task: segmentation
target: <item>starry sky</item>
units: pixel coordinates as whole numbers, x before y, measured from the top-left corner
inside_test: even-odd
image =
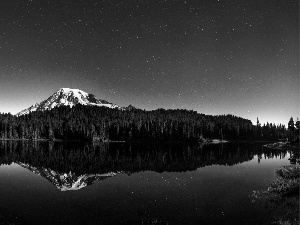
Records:
[[[77,88],[120,106],[127,106],[131,104],[139,108],[149,110],[160,108],[172,109],[183,108],[210,115],[231,114],[249,119],[255,124],[257,116],[262,124],[268,122],[286,124],[292,115],[295,119],[299,113],[299,1],[293,0],[131,0],[10,0],[0,2],[0,112],[14,114],[30,106],[47,98],[62,87]]]

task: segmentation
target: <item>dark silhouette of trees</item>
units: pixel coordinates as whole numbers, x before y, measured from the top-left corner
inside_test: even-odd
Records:
[[[295,126],[294,122],[293,117],[291,117],[288,123],[288,129],[290,133],[289,132],[289,137],[291,141],[295,141]]]
[[[249,120],[231,115],[224,115],[214,116],[202,114],[191,110],[182,110],[178,109],[174,110],[159,109],[151,111],[147,111],[131,107],[127,110],[111,109],[106,107],[88,106],[84,106],[79,104],[71,108],[67,106],[63,106],[50,110],[33,112],[29,114],[17,117],[10,114],[0,114],[0,139],[29,139],[34,140],[41,139],[56,140],[54,139],[71,140],[85,140],[106,142],[107,141],[165,141],[196,142],[204,140],[204,138],[210,139],[214,138],[232,140],[275,140],[286,136],[285,127],[281,125],[276,126],[268,123],[261,127],[258,118],[256,126]]]
[[[300,140],[300,122],[298,117],[297,116],[297,120],[295,124],[296,133],[295,131],[296,135],[296,141],[299,142]]]

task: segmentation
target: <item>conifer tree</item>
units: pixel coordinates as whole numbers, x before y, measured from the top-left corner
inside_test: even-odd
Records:
[[[295,128],[294,124],[293,117],[291,117],[288,123],[288,129],[290,132],[290,140],[291,140],[295,141]]]

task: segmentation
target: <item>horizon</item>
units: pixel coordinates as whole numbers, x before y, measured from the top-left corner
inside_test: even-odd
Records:
[[[295,122],[299,114],[299,2],[295,0],[285,2],[268,0],[258,1],[227,1],[223,0],[201,1],[184,0],[180,1],[167,1],[163,0],[151,1],[103,1],[89,2],[85,1],[73,2],[58,1],[52,2],[30,0],[16,2],[12,1],[0,3],[2,16],[0,36],[0,112],[15,114],[51,96],[58,87],[70,87],[94,94],[97,98],[105,100],[120,106],[132,105],[144,110],[154,110],[159,108],[192,110],[208,115],[225,115],[229,114],[251,120],[255,126],[257,117],[261,124],[267,123],[287,125],[292,116]]]
[[[212,114],[200,112],[196,110],[192,109],[178,108],[168,108],[158,107],[160,108],[147,109],[139,108],[139,107],[135,105],[130,104],[128,105],[117,105],[121,107],[126,107],[130,105],[131,105],[139,109],[149,111],[156,110],[162,108],[166,110],[170,110],[168,109],[175,110],[177,109],[182,110],[191,110],[195,111],[200,114],[202,113],[202,114],[215,116],[230,115],[247,119],[251,121],[253,125],[257,125],[256,124],[257,119],[252,119],[237,115],[229,113],[225,114],[224,113],[220,114]],[[88,94],[92,94],[94,93],[89,93],[79,88],[71,88],[61,87],[63,88],[59,88],[50,95],[46,97],[42,100],[34,103],[29,106],[18,111],[13,113],[11,112],[1,112],[0,110],[0,113],[9,113],[13,115],[15,115],[21,111],[28,108],[37,103],[39,103],[45,100],[49,97],[56,93],[58,91],[63,89],[78,90],[84,92],[85,92]],[[262,126],[265,124],[269,123],[275,124],[276,126],[280,124],[285,125],[286,129],[287,127],[288,121],[289,121],[291,117],[293,117],[294,121],[296,121],[298,117],[297,117],[290,116],[286,123],[279,123],[281,122],[276,123],[272,121],[268,121],[268,120],[265,121],[261,120],[258,116],[259,121]],[[98,98],[98,96],[94,96],[98,99],[100,99],[102,98]],[[114,104],[116,103],[112,102],[110,102]],[[105,100],[105,99],[101,99],[103,100]]]

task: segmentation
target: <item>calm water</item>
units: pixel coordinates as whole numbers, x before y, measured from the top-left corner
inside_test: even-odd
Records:
[[[274,170],[280,166],[288,164],[289,153],[283,150],[270,150],[263,148],[262,144],[240,143],[230,143],[214,145],[138,145],[120,144],[100,145],[84,143],[15,142],[3,141],[0,146],[0,221],[15,222],[22,224],[263,224],[270,216],[269,209],[262,204],[250,202],[252,191],[263,188],[275,179]]]

